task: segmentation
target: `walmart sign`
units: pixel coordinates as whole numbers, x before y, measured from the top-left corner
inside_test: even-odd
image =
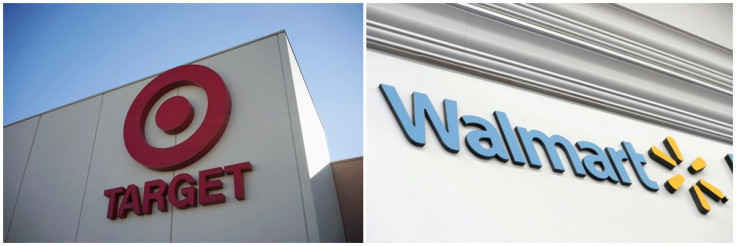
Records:
[[[429,124],[445,150],[456,154],[460,149],[459,124],[473,128],[464,138],[465,145],[476,156],[483,159],[497,159],[504,162],[511,160],[514,165],[527,165],[537,169],[542,167],[541,159],[534,146],[535,141],[544,148],[544,154],[554,172],[563,173],[566,169],[556,147],[561,149],[575,176],[582,177],[588,176],[599,181],[606,180],[628,186],[632,184],[631,178],[624,168],[627,162],[633,169],[636,177],[641,185],[648,190],[655,192],[660,189],[659,185],[648,177],[643,167],[647,162],[643,154],[637,153],[630,142],[622,141],[620,147],[601,147],[589,141],[578,141],[574,143],[559,135],[550,136],[541,131],[518,126],[512,126],[506,114],[500,111],[494,111],[492,115],[498,129],[485,118],[473,115],[458,116],[456,101],[447,99],[443,100],[444,121],[431,103],[427,95],[417,92],[412,93],[412,116],[402,102],[393,86],[380,83],[379,87],[393,114],[408,141],[417,146],[423,147],[426,142],[425,129],[425,121],[429,121]],[[718,189],[706,182],[699,182],[690,189],[697,206],[701,213],[708,213],[703,207],[709,208],[701,190],[707,190],[705,194],[725,203],[726,199]],[[671,153],[675,153],[675,158],[668,158],[663,152],[653,146],[649,153],[654,159],[671,169],[684,159],[672,138],[666,138],[665,148]],[[664,183],[668,191],[673,192],[682,184],[679,179]],[[705,167],[705,163],[698,157],[690,169],[699,170]],[[584,157],[580,159],[580,153],[585,153]],[[484,141],[489,144],[483,146]]]

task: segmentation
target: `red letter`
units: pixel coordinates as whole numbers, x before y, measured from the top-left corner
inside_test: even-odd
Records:
[[[252,171],[252,166],[250,162],[245,162],[243,163],[235,164],[224,167],[225,172],[229,175],[233,175],[234,185],[235,190],[234,191],[236,199],[241,200],[245,200],[244,187],[243,172]]]
[[[208,194],[210,190],[222,189],[223,183],[219,180],[208,181],[212,178],[220,177],[224,175],[223,169],[220,167],[199,171],[199,179],[200,183],[199,190],[199,203],[205,206],[208,205],[225,202],[225,196],[220,193],[212,194]]]
[[[185,182],[191,185],[196,185],[197,183],[192,176],[186,173],[181,173],[173,178],[170,184],[170,191],[172,191],[168,193],[169,200],[172,204],[174,206],[180,209],[185,209],[191,207],[196,207],[197,190],[193,187],[188,187],[181,189],[181,193],[186,197],[182,200],[178,200],[179,189],[180,185]]]
[[[163,197],[167,195],[167,185],[164,181],[160,179],[155,180],[147,181],[144,186],[143,205],[143,214],[152,214],[152,203],[155,201],[157,204],[157,208],[162,212],[167,212],[167,200]],[[155,193],[153,189],[157,189]]]
[[[141,207],[140,196],[139,191],[137,185],[132,184],[127,187],[125,194],[123,198],[123,202],[117,212],[118,218],[126,218],[129,211],[132,210],[135,214],[139,215],[143,215]]]
[[[104,195],[109,198],[109,203],[107,213],[107,218],[111,220],[115,220],[117,218],[116,213],[118,205],[118,201],[121,194],[125,193],[125,188],[121,187],[119,187],[110,189],[104,191]]]

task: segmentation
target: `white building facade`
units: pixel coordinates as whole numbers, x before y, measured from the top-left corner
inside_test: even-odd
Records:
[[[4,127],[4,242],[325,242],[345,240],[331,169],[325,134],[285,32],[281,31],[161,73],[9,125]]]
[[[608,4],[367,4],[367,45],[365,189],[367,242],[733,242],[733,201],[733,173],[728,155],[733,153],[733,84],[732,79],[731,4],[702,5],[690,10],[723,22],[728,40],[725,44],[707,34],[695,35],[647,15],[643,7]],[[726,9],[726,19],[720,18],[719,9]]]

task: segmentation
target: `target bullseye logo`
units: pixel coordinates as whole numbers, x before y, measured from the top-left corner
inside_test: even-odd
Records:
[[[192,106],[186,98],[181,96],[175,96],[165,101],[160,107],[155,118],[157,126],[167,134],[175,134],[179,133],[188,127],[193,118],[194,112]]]
[[[124,123],[124,142],[129,153],[137,162],[151,169],[161,171],[168,171],[182,168],[198,160],[214,147],[226,129],[231,111],[231,102],[229,93],[221,77],[214,71],[206,66],[196,65],[183,65],[164,72],[149,83],[138,95],[134,100],[129,110]],[[159,148],[151,146],[146,139],[144,128],[147,117],[154,105],[163,95],[172,90],[185,85],[191,85],[199,87],[206,93],[208,104],[204,119],[201,124],[189,138],[179,144],[165,148]],[[166,100],[158,109],[155,116],[156,125],[164,132],[168,134],[178,134],[190,126],[195,112],[191,104],[185,97],[176,96]]]
[[[131,104],[124,123],[123,136],[126,148],[131,156],[139,163],[153,170],[168,171],[182,168],[197,161],[211,150],[223,134],[228,124],[231,110],[231,102],[229,93],[221,77],[210,68],[199,65],[184,65],[167,71],[161,74],[144,87]],[[253,171],[253,165],[248,161],[199,171],[197,179],[189,173],[178,173],[168,182],[158,179],[148,181],[143,185],[142,194],[139,186],[135,184],[107,189],[103,193],[108,199],[107,218],[111,220],[124,219],[131,211],[139,216],[151,214],[155,208],[162,212],[168,212],[168,203],[179,209],[185,209],[199,205],[205,206],[226,202],[225,195],[218,191],[223,189],[222,176],[232,176],[233,197],[240,201],[245,200],[244,173]],[[195,113],[204,114],[204,119],[191,136],[179,144],[165,148],[158,148],[150,145],[145,136],[145,128],[146,120],[154,105],[168,92],[179,87],[188,85],[197,86],[204,90],[208,101],[206,112],[195,112],[189,100],[181,96],[176,96],[166,99],[155,113],[155,125],[163,132],[171,135],[180,133],[190,127]]]

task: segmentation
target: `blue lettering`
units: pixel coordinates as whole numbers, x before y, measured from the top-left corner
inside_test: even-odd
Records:
[[[599,146],[587,141],[577,141],[574,146],[564,137],[557,135],[548,136],[539,130],[528,130],[523,127],[512,127],[505,113],[494,110],[493,115],[498,126],[498,130],[488,121],[480,117],[472,115],[464,115],[458,119],[463,125],[480,128],[469,131],[465,138],[465,142],[471,152],[479,158],[488,159],[496,158],[504,162],[510,160],[517,165],[523,165],[527,163],[533,168],[541,168],[542,164],[534,144],[536,141],[544,150],[547,158],[554,172],[563,173],[565,169],[558,151],[557,146],[564,152],[575,176],[582,177],[589,175],[594,179],[601,181],[606,180],[628,186],[632,183],[624,167],[623,162],[629,161],[634,170],[638,180],[646,189],[655,192],[659,190],[659,186],[649,178],[643,168],[646,163],[644,156],[636,152],[631,144],[625,141],[621,142],[623,149],[618,151],[608,146],[604,152]],[[409,114],[393,86],[380,83],[379,87],[405,137],[413,144],[422,147],[426,142],[425,118],[428,122],[444,149],[455,154],[459,151],[459,138],[457,106],[455,101],[447,99],[443,100],[444,124],[426,94],[416,92],[412,93],[412,117]],[[581,160],[576,150],[592,152]],[[726,159],[730,166],[733,155],[728,155]],[[487,141],[490,147],[486,148],[480,141]]]
[[[519,165],[524,165],[526,162],[518,141],[515,134],[514,134],[511,126],[505,113],[498,111],[494,111],[493,115],[501,131],[503,139],[507,149],[511,155],[512,163]]]
[[[584,141],[579,141],[575,144],[577,148],[582,151],[589,151],[593,153],[584,157],[582,161],[587,172],[592,178],[601,181],[607,179],[614,183],[618,183],[619,181],[608,158],[603,151],[596,145],[590,142]],[[596,163],[601,165],[602,170],[598,170],[596,167]]]
[[[656,182],[649,179],[646,173],[643,169],[643,165],[647,163],[643,155],[636,153],[631,143],[624,141],[621,144],[629,157],[629,161],[632,165],[639,181],[647,190],[654,191],[659,191],[659,187]]]
[[[628,157],[625,151],[623,150],[616,151],[616,150],[608,146],[605,150],[608,156],[610,163],[612,163],[615,171],[622,185],[628,186],[632,184],[632,183],[623,165],[623,162],[628,160]]]
[[[394,87],[389,85],[381,84],[379,87],[384,97],[389,104],[394,116],[399,123],[406,138],[413,144],[421,147],[426,143],[425,136],[425,117],[427,117],[434,132],[439,138],[441,144],[448,152],[457,153],[459,150],[459,137],[457,117],[457,107],[455,101],[446,99],[443,102],[446,126],[442,122],[426,94],[415,92],[412,95],[413,109],[413,122],[408,114]]]
[[[521,142],[528,161],[531,167],[536,168],[541,168],[541,162],[535,149],[533,143],[535,140],[543,146],[547,157],[547,158],[552,165],[553,171],[561,173],[565,170],[555,147],[558,146],[563,149],[569,162],[572,166],[575,176],[584,177],[586,174],[575,149],[569,141],[562,136],[556,135],[549,137],[541,131],[535,130],[528,131],[522,127],[516,127],[515,129],[518,137]]]
[[[472,153],[478,157],[485,159],[489,159],[496,157],[500,160],[505,162],[509,160],[508,154],[502,144],[501,138],[494,127],[489,122],[482,118],[470,115],[465,115],[460,118],[460,120],[464,126],[474,126],[479,128],[482,130],[475,130],[471,131],[466,135],[465,142]],[[490,148],[483,147],[479,141],[486,140],[490,143]]]

